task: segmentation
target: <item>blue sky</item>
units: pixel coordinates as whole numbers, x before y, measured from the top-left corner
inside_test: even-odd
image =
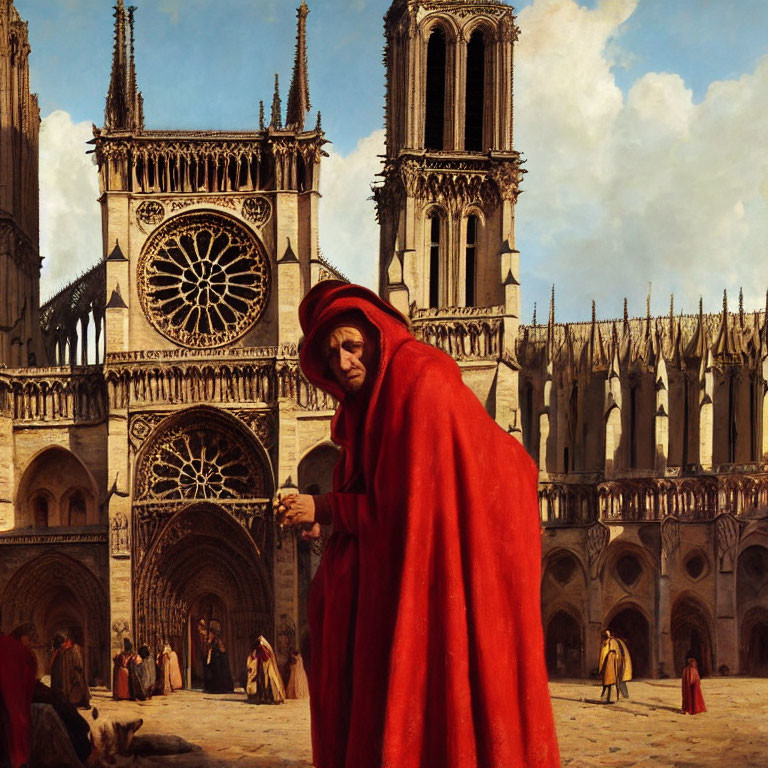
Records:
[[[693,312],[700,294],[714,312],[726,287],[733,294],[744,284],[746,305],[762,306],[768,272],[761,264],[768,231],[768,151],[759,147],[768,131],[764,106],[768,88],[768,3],[763,0],[583,0],[533,0],[516,4],[522,33],[516,56],[516,141],[529,163],[517,216],[517,247],[521,251],[524,317],[529,320],[534,300],[541,307],[555,283],[562,319],[587,319],[591,298],[597,298],[599,317],[618,315],[625,293],[633,313],[642,313],[649,282],[654,311],[664,312],[674,290],[678,308]],[[137,0],[137,66],[148,128],[256,128],[259,98],[270,104],[275,71],[280,74],[283,99],[287,93],[294,52],[296,0]],[[39,93],[44,121],[41,146],[43,293],[49,292],[99,257],[93,169],[80,153],[91,122],[101,125],[112,50],[112,0],[15,0],[20,12],[30,25],[32,88]],[[332,154],[325,166],[320,242],[325,253],[355,280],[372,283],[377,244],[369,189],[381,152],[384,78],[381,57],[386,0],[309,0],[308,31],[312,108],[321,110]]]

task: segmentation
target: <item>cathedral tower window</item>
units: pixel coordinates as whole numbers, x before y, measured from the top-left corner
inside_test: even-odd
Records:
[[[424,146],[429,150],[444,150],[444,134],[446,87],[446,39],[444,31],[440,27],[436,27],[431,33],[427,47],[426,92],[426,104]]]
[[[438,211],[432,211],[428,220],[430,224],[429,257],[429,307],[438,307],[440,304],[440,276],[441,254],[441,221]]]
[[[475,306],[477,302],[476,291],[476,251],[477,229],[477,216],[471,214],[467,219],[465,259],[465,306]]]
[[[483,150],[483,140],[485,88],[485,40],[482,32],[478,30],[471,35],[467,49],[465,100],[465,151],[475,152]]]
[[[629,445],[629,467],[633,468],[637,467],[637,386],[632,386],[630,390],[630,422]]]

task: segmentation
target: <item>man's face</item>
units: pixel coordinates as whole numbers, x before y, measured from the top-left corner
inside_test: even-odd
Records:
[[[328,363],[333,376],[347,393],[353,394],[359,391],[365,381],[367,357],[366,341],[362,333],[358,328],[351,326],[340,326],[332,331],[328,337],[326,351]]]

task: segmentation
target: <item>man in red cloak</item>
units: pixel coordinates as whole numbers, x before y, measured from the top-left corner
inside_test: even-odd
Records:
[[[30,756],[30,737],[31,707],[36,678],[37,663],[34,655],[29,647],[30,634],[34,630],[21,627],[8,636],[0,634],[0,758],[5,757],[12,768],[20,768],[28,763]]]
[[[315,768],[552,768],[560,765],[545,669],[540,611],[540,539],[535,466],[518,442],[496,425],[472,392],[463,384],[458,366],[448,355],[413,338],[407,320],[386,302],[362,287],[326,280],[310,290],[299,309],[305,340],[301,352],[302,369],[311,382],[340,400],[332,425],[332,438],[342,449],[331,494],[315,497],[297,494],[282,500],[287,523],[307,528],[332,521],[334,530],[310,590],[311,660],[309,678]]]
[[[701,689],[701,685],[697,662],[695,658],[688,658],[687,663],[682,676],[682,712],[693,715],[705,712],[706,708]]]

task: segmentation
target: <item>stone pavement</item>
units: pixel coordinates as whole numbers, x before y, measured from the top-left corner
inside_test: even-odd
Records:
[[[550,684],[563,765],[568,768],[629,768],[636,765],[657,768],[768,768],[768,679],[714,678],[703,680],[702,689],[709,712],[694,717],[680,714],[680,679],[638,681],[629,684],[630,699],[611,706],[599,702],[600,687],[591,681],[556,681]],[[103,715],[120,721],[142,716],[144,724],[136,736],[174,734],[202,748],[199,752],[137,760],[136,766],[181,766],[185,768],[311,768],[308,702],[292,700],[281,706],[256,706],[247,704],[242,693],[219,696],[183,691],[145,703],[112,701],[105,689],[94,690],[94,703]]]

